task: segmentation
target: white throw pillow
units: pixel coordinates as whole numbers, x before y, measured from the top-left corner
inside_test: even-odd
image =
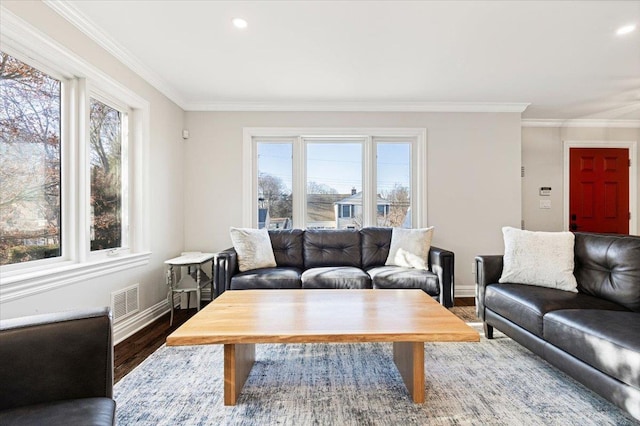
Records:
[[[577,282],[573,274],[574,264],[574,253],[575,235],[570,232],[533,232],[510,227],[502,228],[505,246],[504,263],[500,283],[513,283],[526,284],[554,288],[567,291],[577,292]]]
[[[414,229],[398,228],[393,228],[389,254],[385,264],[389,265],[406,267],[425,270],[428,270],[428,258],[433,232],[433,227]]]
[[[238,256],[239,272],[261,268],[275,267],[277,266],[268,232],[266,229],[238,228],[230,227],[230,233],[231,239]]]

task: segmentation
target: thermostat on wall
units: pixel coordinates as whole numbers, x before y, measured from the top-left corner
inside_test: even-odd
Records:
[[[539,194],[541,196],[550,196],[551,194],[551,187],[540,187]]]

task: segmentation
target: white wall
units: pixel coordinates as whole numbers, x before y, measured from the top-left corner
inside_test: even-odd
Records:
[[[563,141],[599,141],[612,142],[619,141],[630,142],[634,141],[640,143],[640,128],[612,128],[608,127],[598,128],[568,127],[522,127],[522,163],[525,168],[525,177],[522,184],[523,214],[526,230],[559,231],[563,230],[563,203],[565,195],[563,185]],[[552,197],[540,197],[538,190],[543,186],[552,188]],[[539,209],[539,199],[550,199],[552,208],[548,210]],[[636,212],[640,212],[640,193],[637,195],[638,204]],[[637,165],[640,160],[640,146],[638,152],[638,158],[632,159]],[[640,230],[640,220],[636,217],[637,229]]]
[[[456,256],[456,287],[458,296],[472,296],[474,292],[473,259],[478,254],[503,253],[501,227],[507,225],[519,227],[521,218],[521,140],[520,113],[422,113],[282,112],[185,112],[185,126],[190,132],[190,139],[186,142],[185,197],[185,248],[192,250],[220,250],[230,246],[229,226],[242,226],[242,136],[244,127],[417,127],[427,128],[428,160],[428,225],[436,226],[433,244],[454,251]]]
[[[149,157],[145,161],[149,169],[150,183],[149,187],[150,211],[146,220],[150,225],[150,246],[152,253],[149,265],[73,284],[39,294],[7,302],[0,301],[0,318],[8,318],[37,313],[51,312],[85,307],[110,305],[111,292],[136,283],[140,283],[140,311],[167,309],[168,305],[163,305],[166,295],[162,261],[179,254],[183,249],[184,237],[184,211],[182,206],[184,185],[183,142],[181,135],[184,117],[181,109],[49,8],[40,2],[2,1],[3,5],[12,12],[142,97],[149,101],[151,113]]]

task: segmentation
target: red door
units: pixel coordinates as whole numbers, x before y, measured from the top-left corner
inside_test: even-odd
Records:
[[[629,154],[627,148],[570,148],[570,204],[570,230],[575,231],[606,233],[629,234]]]

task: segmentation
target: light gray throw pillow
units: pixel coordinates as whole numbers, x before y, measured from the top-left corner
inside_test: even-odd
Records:
[[[428,270],[428,257],[430,249],[433,232],[433,227],[427,228],[412,229],[400,228],[393,228],[389,254],[385,264],[389,265],[406,267],[425,270]]]
[[[230,233],[231,239],[238,256],[239,271],[242,272],[254,269],[273,267],[277,266],[268,232],[266,229],[240,228],[230,227]]]
[[[505,246],[504,263],[502,274],[499,280],[500,283],[516,283],[548,287],[577,293],[577,282],[573,274],[574,264],[574,253],[575,235],[570,232],[533,232],[510,227],[502,228]]]

